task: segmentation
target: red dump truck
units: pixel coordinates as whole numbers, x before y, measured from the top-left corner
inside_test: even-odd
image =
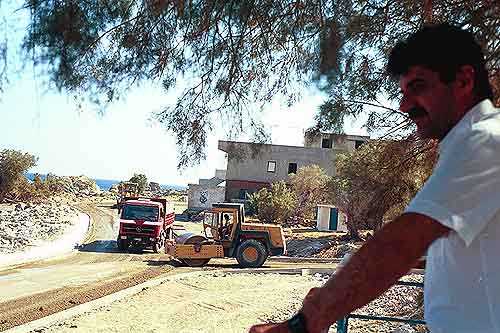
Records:
[[[165,199],[159,198],[129,198],[123,204],[121,209],[119,230],[117,240],[117,246],[120,251],[125,251],[130,246],[136,246],[144,248],[150,248],[156,253],[160,252],[164,244],[166,239],[171,238],[172,228],[174,222],[175,216],[173,205]]]

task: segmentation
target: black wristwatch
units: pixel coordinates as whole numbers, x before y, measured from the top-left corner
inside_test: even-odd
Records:
[[[298,312],[298,313],[288,320],[287,323],[289,330],[293,333],[307,333],[306,319],[302,313]]]

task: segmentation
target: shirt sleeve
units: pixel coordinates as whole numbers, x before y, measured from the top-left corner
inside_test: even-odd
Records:
[[[469,132],[469,136],[463,136],[449,143],[446,150],[441,151],[439,160],[432,175],[409,205],[406,211],[423,214],[432,218],[455,231],[464,241],[468,247],[494,217],[500,207],[500,144],[499,135],[482,130]]]

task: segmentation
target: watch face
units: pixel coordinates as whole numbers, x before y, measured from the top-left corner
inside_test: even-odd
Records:
[[[306,326],[305,318],[304,317],[301,313],[298,313],[292,317],[288,322],[288,326],[290,330],[294,333],[307,333]]]

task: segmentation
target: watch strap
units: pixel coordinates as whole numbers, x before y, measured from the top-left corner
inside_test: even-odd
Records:
[[[296,314],[291,318],[287,321],[288,329],[293,333],[307,333],[306,319],[302,313],[299,312]]]

